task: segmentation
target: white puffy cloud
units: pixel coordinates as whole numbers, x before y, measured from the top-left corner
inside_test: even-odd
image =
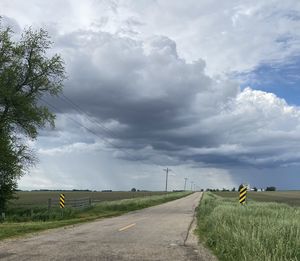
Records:
[[[299,54],[299,46],[300,36],[299,31],[300,5],[299,1],[290,0],[286,1],[241,1],[237,0],[227,1],[199,1],[193,0],[183,1],[145,1],[141,3],[130,2],[120,3],[120,12],[125,6],[129,11],[129,15],[133,17],[133,11],[136,18],[143,21],[144,25],[136,29],[142,34],[156,34],[165,35],[175,40],[178,46],[179,55],[187,60],[192,61],[201,57],[207,61],[207,71],[211,74],[221,74],[235,71],[240,72],[248,71],[263,63],[285,63],[287,59]]]
[[[271,1],[267,0],[257,1],[248,0],[244,1],[237,0],[225,1],[199,1],[195,0],[183,1],[164,0],[152,1],[134,1],[130,0],[120,1],[109,0],[105,1],[37,1],[3,0],[0,4],[1,11],[4,15],[15,18],[22,27],[31,25],[38,26],[46,26],[49,30],[64,33],[75,31],[79,29],[106,32],[135,39],[143,39],[157,35],[163,35],[172,39],[177,43],[179,56],[190,62],[201,58],[207,61],[207,71],[211,74],[225,74],[233,72],[242,72],[251,70],[262,63],[284,63],[299,53],[300,28],[300,3],[296,0],[281,1],[277,0]]]

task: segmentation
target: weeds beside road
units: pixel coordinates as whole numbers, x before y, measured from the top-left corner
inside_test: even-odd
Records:
[[[118,201],[102,202],[84,210],[66,209],[64,210],[63,215],[60,209],[52,209],[50,215],[47,211],[47,209],[38,209],[32,215],[23,217],[17,215],[1,223],[0,224],[0,239],[2,239],[27,233],[74,224],[94,220],[100,218],[120,215],[128,212],[160,204],[186,196],[190,194],[190,192],[176,192],[172,193],[169,193],[165,195],[152,196],[140,198],[119,200]],[[17,222],[14,220],[25,221],[27,222]]]
[[[246,206],[242,206],[234,199],[222,198],[211,193],[204,193],[197,215],[198,219],[198,233],[202,241],[213,250],[220,260],[296,260],[300,260],[300,207],[292,207],[285,204],[260,202],[249,201]]]

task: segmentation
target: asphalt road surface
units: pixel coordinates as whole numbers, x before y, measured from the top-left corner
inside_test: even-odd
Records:
[[[103,219],[88,223],[45,231],[18,239],[1,241],[0,244],[0,260],[85,260],[114,260],[118,261],[127,260],[161,260],[165,261],[188,260],[211,260],[208,254],[203,253],[204,249],[199,250],[196,239],[189,231],[193,229],[193,221],[195,208],[198,204],[201,197],[201,193],[195,193],[186,197],[160,205],[137,211],[132,212],[118,217]]]

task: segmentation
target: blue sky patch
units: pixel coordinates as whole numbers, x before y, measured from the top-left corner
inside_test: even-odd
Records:
[[[254,70],[250,72],[241,74],[239,76],[242,80],[241,85],[242,89],[249,86],[253,89],[271,92],[277,95],[278,97],[283,98],[290,104],[300,106],[300,57],[296,57],[298,58],[290,62],[285,64],[276,65],[268,64],[263,64],[258,67]]]

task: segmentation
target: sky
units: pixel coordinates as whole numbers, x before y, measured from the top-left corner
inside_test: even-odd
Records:
[[[263,0],[259,1],[239,0],[218,1],[214,0],[142,0],[138,1],[122,0],[58,0],[44,1],[0,0],[0,11],[3,24],[11,26],[18,36],[28,26],[47,29],[54,44],[48,55],[59,53],[64,60],[68,78],[64,82],[64,94],[57,98],[46,97],[48,107],[56,113],[56,129],[47,127],[40,130],[37,140],[27,140],[28,144],[35,152],[40,161],[19,181],[19,189],[56,189],[129,190],[134,187],[143,190],[165,190],[165,168],[170,168],[168,190],[184,189],[184,177],[188,178],[186,188],[232,188],[244,183],[261,188],[274,185],[279,189],[300,189],[300,0]]]

